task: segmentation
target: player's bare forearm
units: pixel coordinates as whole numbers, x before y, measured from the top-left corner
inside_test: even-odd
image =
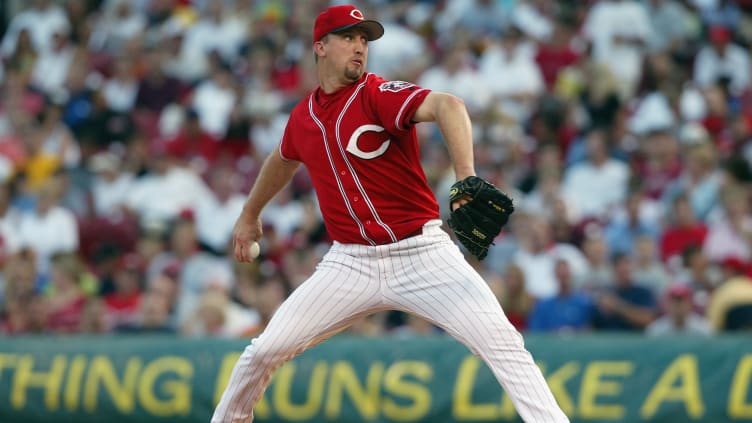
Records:
[[[300,162],[284,160],[280,155],[278,149],[275,149],[265,160],[243,208],[242,217],[248,219],[254,219],[259,217],[261,212],[266,205],[293,177],[300,164]]]
[[[472,139],[472,128],[469,116],[463,100],[453,95],[439,92],[431,92],[414,114],[413,120],[420,122],[426,122],[433,121],[437,123],[446,143],[453,165],[457,179],[460,180],[468,176],[475,175]]]

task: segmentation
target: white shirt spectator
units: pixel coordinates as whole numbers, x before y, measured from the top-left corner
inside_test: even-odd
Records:
[[[5,257],[17,253],[20,249],[22,245],[22,240],[20,230],[20,226],[22,215],[16,208],[9,207],[3,216],[0,216],[0,236],[2,239],[0,257]]]
[[[219,139],[223,138],[227,131],[230,119],[230,115],[235,105],[237,99],[235,91],[231,88],[218,84],[215,79],[210,79],[199,84],[194,94],[193,106],[198,114],[201,127],[207,132],[213,136]]]
[[[730,78],[730,87],[733,92],[738,93],[750,86],[750,73],[752,70],[750,63],[750,56],[745,49],[733,43],[729,43],[726,47],[725,55],[721,56],[716,49],[709,45],[702,47],[697,55],[694,65],[694,80],[700,87],[707,87],[715,84],[720,77],[726,77]]]
[[[106,104],[110,110],[121,113],[128,113],[133,109],[138,92],[138,82],[136,79],[118,78],[111,78],[104,83],[101,91]]]
[[[538,299],[543,299],[552,297],[558,294],[559,288],[554,272],[555,264],[558,259],[565,259],[569,264],[573,274],[578,275],[582,274],[587,268],[587,263],[583,255],[575,246],[567,244],[557,244],[550,248],[537,254],[521,249],[515,255],[513,259],[514,263],[519,266],[525,276],[526,285],[525,286],[527,292],[534,297]]]
[[[692,313],[686,319],[685,326],[681,328],[677,327],[671,316],[664,316],[651,323],[646,329],[646,335],[653,337],[672,335],[712,335],[712,328],[708,320],[698,314]]]
[[[24,29],[29,31],[33,45],[38,53],[43,53],[51,48],[52,34],[58,31],[67,31],[70,26],[68,19],[63,9],[56,5],[51,5],[43,9],[31,8],[20,13],[13,18],[10,24],[0,47],[0,52],[3,57],[7,57],[15,51],[19,33]]]
[[[182,46],[181,54],[187,61],[194,63],[195,78],[205,75],[208,69],[207,54],[217,50],[223,59],[231,63],[236,59],[241,45],[244,39],[246,29],[239,26],[237,21],[222,17],[221,1],[213,1],[211,7],[213,8],[206,16],[202,16],[198,22],[186,30]]]
[[[525,119],[530,111],[527,105],[515,98],[519,96],[535,96],[540,94],[544,91],[545,87],[541,71],[534,59],[535,50],[532,45],[525,43],[516,43],[508,49],[498,45],[490,46],[480,59],[480,72],[483,77],[483,83],[492,96],[499,101],[499,106],[503,112],[520,121]]]
[[[387,79],[392,79],[399,76],[408,75],[420,65],[425,59],[424,55],[415,53],[426,51],[426,44],[420,36],[408,28],[387,21],[382,23],[385,29],[384,35],[378,41],[369,46],[369,58],[368,62],[369,70]]]
[[[47,94],[55,94],[62,91],[75,56],[75,49],[68,45],[58,49],[49,49],[42,52],[35,63],[33,68],[31,80],[33,85]]]
[[[601,165],[596,165],[590,162],[583,162],[575,165],[566,171],[562,188],[562,196],[567,202],[569,206],[574,207],[582,217],[592,217],[603,216],[625,200],[629,175],[629,169],[626,164],[614,159],[609,159]]]
[[[660,0],[658,1],[648,1],[646,6],[651,20],[652,33],[649,42],[649,46],[652,51],[659,52],[666,51],[674,42],[681,41],[688,37],[691,30],[689,22],[691,18],[687,10],[679,1],[673,0]]]
[[[114,153],[104,152],[92,156],[89,164],[89,168],[94,174],[91,190],[95,213],[100,216],[117,216],[127,204],[127,199],[134,182],[134,176],[127,172],[120,172],[120,160]]]
[[[545,15],[532,3],[536,2],[527,0],[517,3],[512,15],[512,22],[528,36],[538,41],[544,41],[549,39],[553,32],[554,26],[550,17]]]
[[[710,225],[708,233],[703,245],[703,252],[710,261],[719,262],[726,258],[738,258],[744,260],[748,260],[752,258],[752,249],[748,241],[744,235],[734,228],[728,220],[724,219]],[[752,233],[752,216],[745,219],[744,224],[747,234]]]
[[[305,208],[301,201],[293,201],[291,188],[288,186],[279,193],[267,206],[262,212],[261,217],[263,221],[271,224],[279,236],[283,238],[289,237],[292,233],[301,223],[305,216]]]
[[[145,219],[168,220],[174,218],[183,210],[190,209],[195,210],[197,206],[211,194],[207,186],[197,174],[189,168],[172,167],[163,174],[155,174],[146,176],[136,180],[127,200],[128,207],[134,210]]]
[[[126,205],[127,200],[129,193],[134,181],[133,175],[127,173],[117,175],[114,180],[107,180],[98,176],[94,181],[92,188],[92,193],[96,215],[105,216],[115,215],[120,212],[122,207]]]
[[[279,146],[279,142],[283,135],[287,122],[289,119],[289,115],[285,113],[277,113],[267,119],[255,121],[250,130],[250,138],[259,157],[265,157]]]
[[[19,230],[21,245],[30,248],[37,253],[39,265],[43,272],[47,269],[50,258],[56,253],[76,251],[79,245],[78,226],[75,216],[71,211],[60,206],[52,206],[44,215],[35,211],[24,214],[20,219]]]
[[[623,94],[631,95],[641,78],[643,58],[645,49],[633,41],[638,41],[646,44],[651,36],[650,18],[643,4],[634,0],[605,0],[596,3],[590,11],[583,28],[583,34],[593,43],[593,57],[596,61],[606,64],[623,84]],[[624,42],[623,38],[633,40]]]
[[[108,0],[103,7],[104,11],[104,16],[99,20],[94,29],[89,42],[89,46],[96,50],[107,50],[113,52],[120,51],[125,43],[135,38],[142,35],[146,28],[147,22],[145,15],[138,10],[133,9],[132,0]]]
[[[196,227],[198,236],[201,241],[216,251],[225,251],[230,241],[235,221],[240,214],[246,199],[246,195],[236,194],[221,203],[214,195],[205,198],[199,202],[196,211]]]
[[[660,91],[656,91],[648,94],[637,103],[637,106],[629,122],[630,131],[642,135],[652,131],[665,130],[669,130],[675,125],[676,121],[672,107],[664,93]]]
[[[435,91],[447,92],[455,95],[463,99],[471,113],[480,112],[487,106],[490,100],[490,96],[487,88],[484,84],[480,74],[468,64],[458,64],[454,70],[451,64],[433,66],[425,71],[416,82],[422,87],[428,88]],[[446,54],[461,54],[463,53],[453,51]],[[464,60],[459,58],[449,58],[448,60]]]

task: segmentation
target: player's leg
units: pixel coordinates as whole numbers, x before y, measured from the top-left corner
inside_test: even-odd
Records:
[[[326,339],[346,327],[359,316],[378,310],[381,299],[378,280],[367,271],[367,262],[361,258],[357,259],[330,252],[319,265],[315,273],[289,296],[275,313],[266,329],[244,351],[233,369],[228,384],[212,417],[212,423],[246,423],[252,421],[252,410],[263,394],[275,369],[304,350]]]
[[[519,414],[525,422],[545,423],[561,423],[569,421],[556,402],[541,372],[524,346],[522,336],[509,322],[487,284],[467,262],[454,244],[439,235],[433,247],[417,248],[415,253],[401,252],[392,262],[392,273],[398,276],[397,280],[389,284],[387,295],[387,304],[418,315],[433,322],[466,345],[487,364],[512,400]]]

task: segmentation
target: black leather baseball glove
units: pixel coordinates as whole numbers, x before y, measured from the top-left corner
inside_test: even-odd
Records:
[[[490,245],[506,223],[514,210],[513,201],[505,194],[498,190],[495,186],[476,176],[470,176],[453,184],[450,191],[450,209],[453,202],[467,196],[469,201],[465,204],[452,211],[448,220],[448,224],[464,247],[480,260],[486,257]]]

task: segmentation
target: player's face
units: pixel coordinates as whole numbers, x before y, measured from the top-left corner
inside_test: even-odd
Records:
[[[350,82],[354,82],[360,79],[366,68],[368,52],[368,40],[366,34],[362,31],[356,29],[352,29],[336,34],[330,34],[327,55],[331,54],[332,63],[335,72],[340,72],[344,79]]]

